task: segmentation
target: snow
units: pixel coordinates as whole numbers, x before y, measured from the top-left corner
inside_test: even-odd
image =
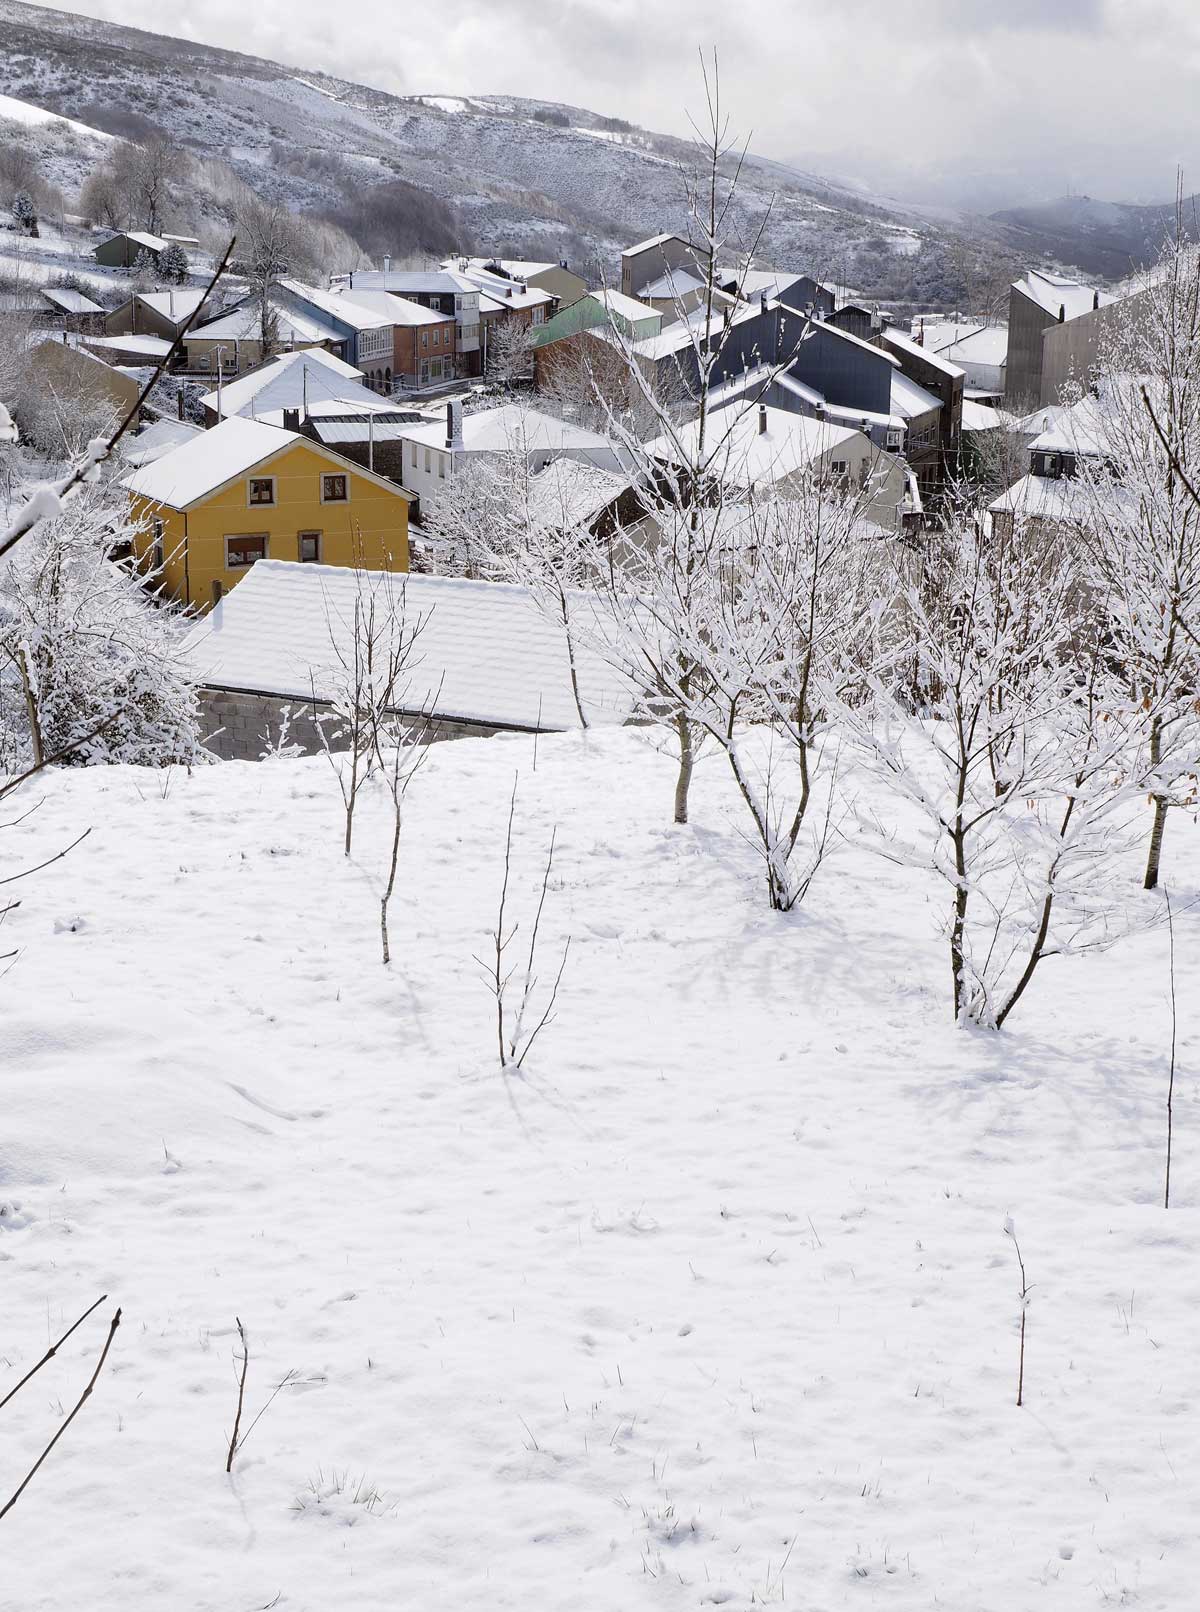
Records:
[[[584,451],[596,454],[606,461],[611,457],[610,443],[602,435],[576,423],[559,419],[515,402],[468,415],[461,420],[462,438],[461,448],[467,452],[553,451],[558,453]],[[404,434],[416,444],[446,449],[446,426],[444,420],[436,420],[427,425],[412,426]]]
[[[13,865],[39,862],[91,826],[89,839],[24,885],[5,940],[23,950],[5,978],[1,1385],[10,1385],[99,1293],[110,1300],[5,1410],[5,1496],[83,1387],[114,1305],[124,1318],[96,1391],[9,1517],[4,1600],[20,1612],[368,1608],[488,1608],[490,1612],[704,1612],[714,1607],[1069,1612],[1112,1606],[1183,1612],[1200,1572],[1200,1472],[1191,1456],[1200,1390],[1194,1323],[1200,1290],[1196,915],[1176,916],[1180,1054],[1173,1209],[1160,1209],[1168,1016],[1165,932],[1093,959],[1056,959],[1003,1036],[953,1030],[931,881],[844,846],[791,919],[766,912],[735,789],[715,761],[699,766],[690,827],[669,826],[673,766],[636,732],[462,741],[434,748],[406,800],[391,971],[379,966],[376,897],[390,836],[380,793],[363,796],[352,859],[342,858],[338,789],[324,759],[192,770],[66,769],[38,781],[43,807],[6,832]],[[573,936],[557,1014],[519,1080],[497,1073],[489,1003],[470,957],[489,942],[513,774],[518,774],[513,912],[527,921],[555,826],[555,870],[543,922],[547,962]],[[228,1477],[223,1470],[234,1405],[235,1315],[249,1336],[248,1413],[293,1371]],[[1030,1274],[1024,1409],[1015,1408],[1019,1275],[1003,1223],[1011,1214]],[[1183,907],[1200,877],[1195,825],[1183,819],[1168,852]]]
[[[393,576],[367,575],[385,588],[376,601],[391,601],[405,632],[420,626],[416,652],[405,679],[398,708],[455,720],[527,729],[561,730],[578,725],[564,632],[539,610],[528,589],[508,584],[423,575]],[[259,562],[197,627],[185,646],[200,680],[215,687],[277,693],[295,698],[331,699],[346,680],[343,666],[352,662],[355,603],[362,595],[358,576],[350,568],[267,560]],[[581,691],[590,721],[621,720],[631,703],[618,676],[583,647],[577,647]],[[595,603],[580,595],[578,610],[594,611]]]
[[[201,428],[188,422],[170,418],[163,418],[152,423],[134,435],[124,437],[119,449],[122,459],[137,469],[154,461],[181,444],[196,438],[201,434]]]
[[[101,349],[107,354],[111,354],[115,363],[124,355],[140,359],[161,360],[171,351],[172,342],[160,337],[144,334],[126,333],[112,337],[90,336],[83,338],[89,347]]]
[[[181,287],[164,291],[138,292],[135,299],[165,318],[180,326],[204,303],[208,293],[207,288],[195,288]]]
[[[379,406],[380,397],[362,384],[360,371],[318,347],[278,355],[269,362],[222,386],[220,393],[213,389],[201,399],[203,406],[216,411],[219,403],[222,418],[253,412],[264,415],[274,409],[301,407],[305,401],[335,400],[355,409]]]
[[[420,100],[423,105],[430,106],[447,113],[456,114],[467,110],[467,103],[462,97],[438,96],[420,96]]]
[[[1095,306],[1105,306],[1117,300],[1110,294],[1060,275],[1029,270],[1013,287],[1057,319],[1061,308],[1065,311],[1065,318],[1069,320],[1092,311]]]
[[[41,295],[54,305],[69,313],[84,314],[104,314],[104,308],[74,288],[44,286],[39,288]]]
[[[883,339],[898,353],[921,360],[935,370],[953,379],[963,378],[964,372],[960,367],[941,356],[928,345],[923,346],[896,330],[890,328]]]
[[[756,407],[735,406],[709,413],[704,461],[725,480],[737,486],[750,486],[761,481],[772,482],[788,477],[834,450],[858,439],[857,430],[761,404]],[[645,453],[668,462],[693,463],[697,452],[699,421],[678,427],[674,439],[662,436],[647,445]],[[760,427],[765,417],[766,429]]]
[[[144,499],[179,510],[187,510],[192,504],[300,439],[297,433],[251,419],[236,417],[226,419],[123,478],[121,486]]]
[[[261,340],[262,310],[256,301],[248,301],[219,315],[210,321],[192,328],[188,336],[197,339]],[[274,318],[278,339],[291,342],[341,341],[341,337],[332,324],[298,312],[285,304],[269,301],[269,307]]]
[[[113,136],[89,125],[53,113],[26,101],[0,93],[0,118],[28,126],[38,126],[46,124],[64,125],[73,131],[96,140],[107,142],[113,140]]]
[[[890,404],[893,413],[907,420],[942,407],[939,398],[896,369],[892,374]]]

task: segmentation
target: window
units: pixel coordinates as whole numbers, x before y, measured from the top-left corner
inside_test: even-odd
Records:
[[[164,522],[156,517],[152,522],[152,548],[151,555],[153,568],[157,571],[162,570],[164,563],[164,535],[165,531]]]
[[[349,501],[348,477],[343,472],[333,474],[323,474],[321,478],[321,500],[325,503],[340,503]]]
[[[845,460],[832,460],[830,463],[830,471],[832,476],[836,478],[848,478],[849,474],[849,462]]]
[[[415,442],[410,445],[411,451],[411,468],[416,469],[418,461],[418,449]]]
[[[424,457],[424,469],[427,474],[431,472],[431,449],[426,446]]]
[[[902,448],[903,442],[903,431],[899,429],[889,428],[886,437],[886,446],[889,451],[898,451]]]
[[[441,343],[441,336],[440,327],[435,327],[432,334],[432,343],[434,347],[439,347]]]
[[[269,506],[275,504],[275,478],[271,477],[249,478],[248,487],[248,502],[250,506]]]
[[[203,370],[208,370],[211,365],[211,356],[206,353],[199,356],[197,360],[197,367]]]
[[[298,558],[301,563],[320,563],[321,533],[312,531],[298,533]]]
[[[538,306],[533,309],[532,320],[533,325],[540,325],[544,322],[545,316],[545,311],[544,306]]]
[[[428,349],[428,331],[422,331],[421,336],[421,344],[423,349]]]
[[[439,479],[446,479],[446,473],[447,455],[439,453],[438,458],[438,471]]]
[[[264,534],[229,536],[225,537],[226,569],[235,569],[252,566],[257,560],[266,558],[268,550],[268,536]]]

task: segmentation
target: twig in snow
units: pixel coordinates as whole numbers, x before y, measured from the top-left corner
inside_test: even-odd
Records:
[[[113,1338],[121,1320],[121,1310],[119,1306],[112,1319],[105,1342],[93,1373],[75,1405],[58,1430],[51,1439],[24,1479],[0,1511],[1,1520],[16,1503],[91,1394],[107,1357]]]
[[[51,1345],[37,1362],[0,1401],[1,1410],[29,1380],[47,1363],[78,1328],[107,1298],[106,1294],[99,1297],[73,1324],[55,1343]]]
[[[226,1472],[231,1472],[233,1461],[238,1448],[240,1423],[243,1409],[245,1388],[248,1368],[248,1348],[243,1325],[239,1319],[235,1317],[238,1334],[242,1344],[243,1356],[240,1374],[236,1414],[233,1429],[228,1448]]]

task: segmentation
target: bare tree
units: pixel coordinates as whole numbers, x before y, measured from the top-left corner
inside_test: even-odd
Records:
[[[1159,883],[1164,839],[1170,808],[1195,806],[1200,765],[1200,712],[1195,695],[1200,683],[1200,508],[1189,490],[1200,480],[1200,254],[1186,243],[1172,242],[1130,306],[1126,318],[1114,324],[1101,356],[1097,400],[1084,406],[1087,455],[1080,456],[1081,527],[1093,584],[1109,602],[1109,634],[1127,686],[1127,717],[1146,734],[1146,783],[1154,805],[1143,884],[1151,890]]]
[[[985,541],[970,527],[934,534],[925,551],[899,561],[890,591],[892,603],[878,615],[888,673],[872,676],[870,704],[842,703],[841,715],[877,776],[916,811],[922,830],[909,840],[873,821],[877,848],[897,861],[934,871],[951,891],[946,925],[955,1020],[1001,1029],[1042,963],[1050,956],[1107,946],[1146,920],[1120,896],[1118,864],[1140,793],[1139,760],[1117,713],[1123,696],[1112,679],[1101,621],[1089,596],[1077,586],[1076,556],[1060,535],[1023,527]]]

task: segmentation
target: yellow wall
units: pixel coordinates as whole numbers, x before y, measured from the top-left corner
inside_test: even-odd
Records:
[[[300,532],[321,532],[320,563],[349,566],[358,563],[370,569],[408,571],[408,501],[399,489],[372,480],[350,462],[305,442],[296,442],[184,513],[134,496],[132,514],[146,526],[135,541],[139,558],[147,558],[154,544],[154,519],[163,522],[164,582],[166,590],[183,603],[207,609],[213,602],[213,583],[219,581],[228,592],[250,567],[228,568],[225,563],[225,537],[267,534],[267,558],[298,561]],[[344,472],[350,479],[348,503],[321,503],[321,475]],[[249,478],[275,477],[275,505],[248,505]]]

